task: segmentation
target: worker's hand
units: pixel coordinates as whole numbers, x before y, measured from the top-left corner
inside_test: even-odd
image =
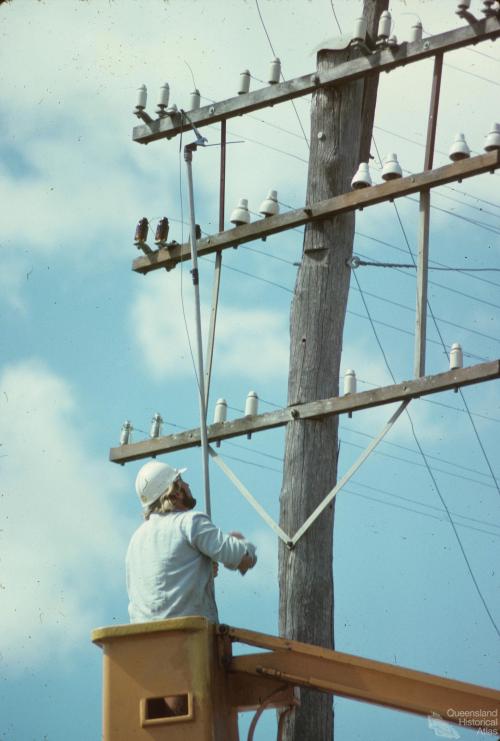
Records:
[[[219,566],[218,562],[214,561],[212,561],[212,568],[213,576],[214,578],[218,576],[219,570]]]
[[[250,569],[254,567],[257,559],[248,553],[246,553],[243,557],[238,567],[238,571],[243,575]]]

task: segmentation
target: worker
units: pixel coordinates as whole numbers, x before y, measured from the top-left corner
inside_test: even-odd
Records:
[[[189,615],[201,615],[214,622],[219,622],[215,599],[213,578],[217,570],[214,564],[221,563],[229,569],[238,571],[243,575],[256,564],[255,546],[238,533],[225,534],[215,526],[207,515],[193,510],[196,504],[189,486],[180,476],[188,469],[178,469],[157,461],[150,461],[140,469],[136,481],[136,491],[142,506],[145,520],[132,536],[126,556],[126,572],[130,622],[137,623]]]

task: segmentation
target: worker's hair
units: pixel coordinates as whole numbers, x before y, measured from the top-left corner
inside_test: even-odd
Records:
[[[160,497],[148,506],[144,513],[144,519],[148,520],[151,514],[163,514],[176,510],[176,505],[173,498],[177,493],[182,493],[182,482],[180,478],[177,478]]]

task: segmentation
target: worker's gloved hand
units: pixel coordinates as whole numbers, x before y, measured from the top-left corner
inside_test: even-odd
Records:
[[[238,570],[243,575],[250,569],[254,567],[257,561],[256,552],[256,548],[253,544],[246,540],[245,536],[241,532],[235,531],[231,531],[229,535],[243,542],[246,548],[246,552],[237,566],[225,566],[230,570]]]
[[[238,567],[238,571],[243,575],[250,569],[254,567],[257,561],[256,550],[255,546],[251,542],[245,541],[247,549],[246,553],[243,557]]]

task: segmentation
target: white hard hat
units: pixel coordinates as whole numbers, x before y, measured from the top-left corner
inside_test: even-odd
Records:
[[[135,485],[136,491],[142,506],[145,509],[159,498],[168,488],[183,473],[187,470],[186,468],[178,469],[172,467],[168,464],[156,461],[150,461],[141,468],[137,476]]]

